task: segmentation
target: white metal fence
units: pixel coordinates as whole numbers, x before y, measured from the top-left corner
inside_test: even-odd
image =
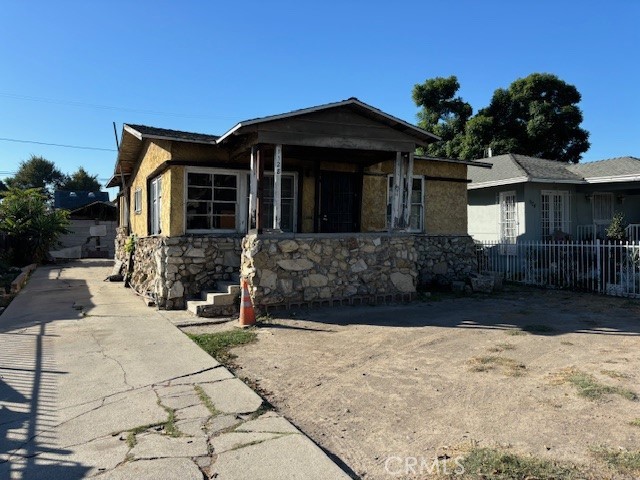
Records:
[[[479,272],[490,271],[502,273],[507,281],[519,282],[524,284],[594,292],[616,296],[640,298],[640,242],[596,242],[518,242],[510,244],[497,242],[476,242]]]

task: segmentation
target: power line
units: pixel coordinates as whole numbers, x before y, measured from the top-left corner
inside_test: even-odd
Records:
[[[210,119],[216,118],[225,119],[234,119],[237,117],[225,116],[199,115],[178,113],[129,108],[125,107],[100,104],[95,104],[76,101],[51,99],[51,98],[31,96],[0,92],[0,97],[37,102],[71,106],[78,107],[91,108],[105,110],[115,110],[125,112],[164,116],[175,117]]]
[[[0,137],[0,141],[6,141],[20,143],[36,144],[41,145],[69,148],[88,150],[90,150],[116,152],[117,150],[113,149],[103,148],[100,147],[82,146],[63,144],[52,143],[36,141],[7,138]]]

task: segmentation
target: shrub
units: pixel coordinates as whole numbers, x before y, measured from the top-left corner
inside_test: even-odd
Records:
[[[15,265],[24,265],[30,263],[39,263],[43,261],[48,251],[57,243],[59,236],[68,232],[67,227],[69,223],[67,210],[51,210],[47,204],[47,199],[40,189],[25,189],[12,188],[2,194],[3,198],[0,204],[0,230],[6,233],[9,239],[9,249],[8,253],[9,261]]]

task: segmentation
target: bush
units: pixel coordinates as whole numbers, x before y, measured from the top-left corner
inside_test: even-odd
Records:
[[[68,212],[64,210],[51,210],[47,204],[47,199],[40,189],[25,189],[12,188],[2,194],[3,198],[0,204],[0,230],[6,233],[9,239],[8,259],[12,264],[21,266],[31,263],[39,263],[44,260],[49,250],[57,243],[59,236],[69,232],[66,227],[69,225]]]
[[[624,216],[620,211],[614,215],[610,224],[606,229],[605,233],[608,240],[613,240],[620,241],[625,240],[626,235],[624,221]]]

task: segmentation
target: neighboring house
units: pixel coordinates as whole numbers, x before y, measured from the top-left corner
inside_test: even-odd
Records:
[[[114,173],[107,187],[119,186],[120,227],[116,257],[126,259],[125,242],[135,245],[132,286],[155,300],[161,308],[184,308],[187,300],[238,274],[247,280],[256,306],[368,302],[411,297],[415,293],[419,274],[424,280],[438,274],[463,279],[475,266],[473,243],[467,233],[467,166],[479,163],[414,156],[416,149],[439,139],[428,132],[353,98],[339,102],[241,122],[221,136],[198,134],[125,123]]]
[[[512,243],[519,239],[534,241],[569,237],[576,240],[602,239],[615,213],[620,212],[624,215],[624,222],[628,224],[627,235],[632,240],[640,240],[640,159],[633,157],[624,157],[579,164],[571,164],[514,154],[507,154],[481,160],[494,166],[490,169],[469,169],[469,234],[478,241],[503,241]]]
[[[70,225],[67,229],[71,231],[59,238],[60,245],[59,250],[50,253],[55,258],[112,258],[115,254],[115,242],[118,214],[117,208],[109,199],[109,194],[105,192],[71,191],[63,191],[59,190],[54,192],[54,208],[69,210]]]

